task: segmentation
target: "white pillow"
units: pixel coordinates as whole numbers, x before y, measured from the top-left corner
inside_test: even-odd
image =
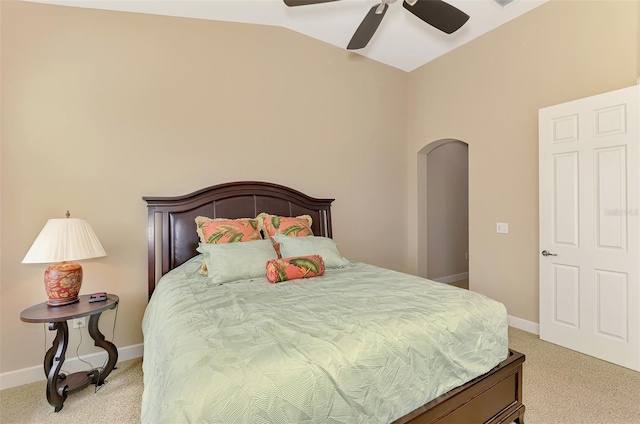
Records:
[[[256,241],[216,244],[203,244],[202,242],[196,250],[204,255],[204,260],[208,271],[208,275],[214,283],[223,283],[238,280],[262,277],[266,277],[266,262],[272,259],[277,259],[277,255],[273,247],[271,240],[260,240]]]
[[[273,237],[280,246],[280,251],[283,258],[300,256],[319,255],[323,258],[326,268],[336,268],[347,265],[351,262],[342,256],[338,250],[335,242],[330,238],[318,236],[296,237],[287,236],[276,233]]]

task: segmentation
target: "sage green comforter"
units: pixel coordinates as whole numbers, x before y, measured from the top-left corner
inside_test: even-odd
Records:
[[[358,263],[339,269],[328,269],[324,276],[271,284],[265,278],[215,285],[197,273],[202,258],[196,257],[164,276],[155,290],[143,320],[144,343],[142,423],[387,423],[404,415],[440,395],[488,371],[506,358],[508,341],[506,311],[502,304],[476,293],[385,269]]]

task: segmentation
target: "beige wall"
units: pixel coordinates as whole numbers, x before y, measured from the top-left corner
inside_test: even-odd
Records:
[[[426,184],[427,202],[427,256],[419,259],[427,262],[427,278],[434,279],[456,275],[468,272],[468,262],[466,256],[468,249],[468,146],[464,143],[452,140],[436,147],[427,153],[427,179]]]
[[[45,300],[42,278],[45,265],[24,265],[20,262],[47,219],[62,216],[66,210],[89,221],[108,253],[108,257],[83,262],[85,277],[82,293],[104,290],[121,295],[115,343],[120,347],[142,343],[140,324],[147,298],[146,261],[146,208],[142,195],[180,195],[214,184],[238,180],[261,180],[288,185],[315,197],[335,197],[333,218],[335,238],[344,256],[400,270],[407,266],[406,221],[397,218],[406,216],[406,73],[285,29],[269,27],[2,1],[2,64],[1,249],[1,305],[0,373],[40,365],[43,357],[43,327],[19,321],[20,310]],[[110,338],[113,315],[104,314],[104,333]],[[381,239],[375,228],[395,228]],[[77,343],[77,334],[72,333],[71,347]]]
[[[408,141],[409,228],[416,228],[418,196],[417,189],[417,152],[432,141],[449,138],[458,139],[469,144],[470,262],[471,289],[484,293],[505,303],[511,315],[538,323],[538,228],[537,113],[539,108],[632,85],[636,82],[638,54],[638,3],[634,1],[552,1],[422,67],[410,74],[408,105],[409,116]],[[495,222],[508,222],[510,232],[507,236],[496,234]],[[415,255],[418,242],[416,232],[409,232],[409,253]],[[417,269],[414,255],[411,269]]]

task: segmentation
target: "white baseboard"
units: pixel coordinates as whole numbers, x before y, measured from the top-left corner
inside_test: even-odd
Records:
[[[34,382],[45,380],[44,370],[42,365],[36,366],[4,373],[0,374],[0,390]],[[118,348],[118,361],[123,361],[137,358],[143,356],[143,344],[138,344],[121,348]],[[68,350],[66,356],[63,366],[63,370],[72,373],[88,369],[90,367],[81,361],[76,357],[71,355]],[[107,353],[105,351],[81,356],[81,359],[90,363],[95,367],[101,366],[107,358]]]
[[[466,273],[463,273],[452,275],[437,278],[431,280],[433,281],[450,284],[461,280],[468,279],[469,277],[469,272],[464,272]]]
[[[512,327],[538,335],[540,334],[540,328],[539,324],[509,315],[508,318],[508,325]]]

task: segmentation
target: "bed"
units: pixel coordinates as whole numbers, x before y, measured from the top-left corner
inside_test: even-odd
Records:
[[[265,278],[253,278],[226,284],[213,284],[197,272],[202,261],[196,250],[199,241],[194,220],[196,216],[231,219],[257,216],[261,212],[288,217],[310,215],[314,235],[332,238],[331,199],[315,199],[288,187],[262,182],[237,182],[213,186],[181,197],[144,197],[148,207],[148,289],[150,301],[143,322],[145,346],[142,422],[318,422],[473,423],[524,423],[525,408],[522,402],[522,367],[524,355],[507,349],[505,307],[478,294],[365,264],[352,263],[329,270],[324,276],[270,285]],[[421,336],[439,320],[445,326]],[[438,356],[446,351],[453,357]]]

